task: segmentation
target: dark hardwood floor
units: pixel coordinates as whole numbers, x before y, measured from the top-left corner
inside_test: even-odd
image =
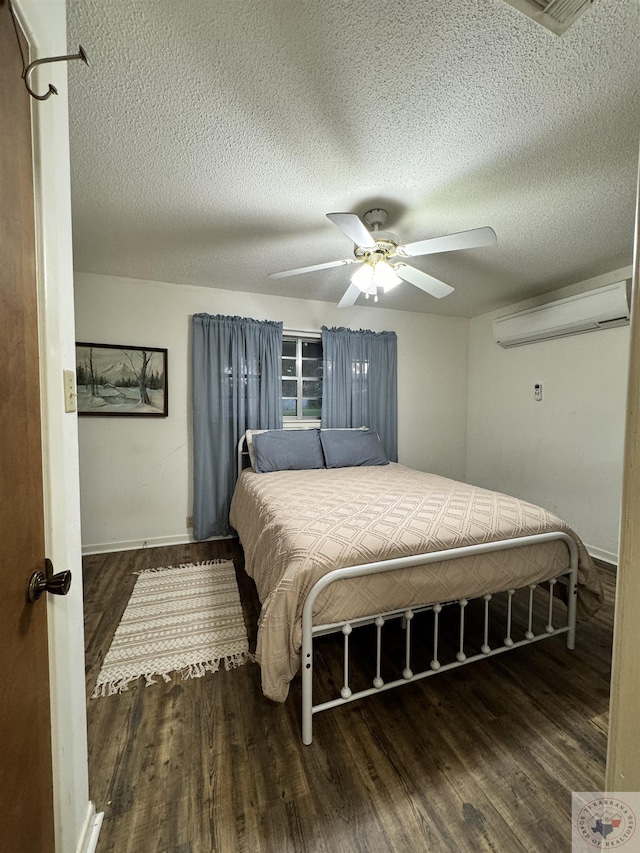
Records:
[[[278,706],[261,696],[259,666],[251,665],[197,679],[135,686],[123,694],[88,701],[90,796],[105,816],[97,853],[320,853],[408,851],[493,851],[497,853],[562,853],[571,849],[571,791],[600,790],[604,777],[615,574],[602,568],[607,603],[593,619],[579,627],[577,650],[569,653],[561,636],[315,716],[313,745],[305,747],[300,742],[300,681],[295,679],[288,702]],[[87,696],[90,692],[140,569],[222,557],[235,562],[250,642],[254,648],[259,605],[253,582],[244,574],[241,548],[231,540],[86,557],[84,561]],[[341,677],[341,644],[324,637],[318,656],[318,681],[326,685]]]

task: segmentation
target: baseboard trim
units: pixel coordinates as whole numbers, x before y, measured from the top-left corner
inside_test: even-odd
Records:
[[[199,541],[214,541],[232,538],[228,536],[218,536],[210,537],[206,540],[195,540],[191,534],[179,534],[179,535],[141,539],[86,545],[82,546],[82,555],[85,556],[116,552],[174,545],[189,544]],[[618,562],[618,555],[590,545],[585,545],[589,554],[594,558],[610,564],[615,567]]]
[[[606,551],[591,545],[585,545],[586,549],[590,555],[592,557],[598,560],[610,564],[613,568],[617,567],[618,561],[618,555],[614,553]]]
[[[190,534],[182,534],[180,535],[121,541],[115,542],[92,544],[82,546],[82,555],[85,556],[131,550],[135,550],[158,547],[196,543],[198,541],[214,541],[233,538],[229,536],[216,536],[210,537],[206,540],[197,540]]]
[[[86,853],[95,853],[97,846],[100,832],[104,817],[103,811],[95,814],[95,819],[87,848]]]
[[[81,837],[78,844],[77,853],[95,853],[104,816],[103,812],[96,813],[94,802],[89,802]]]

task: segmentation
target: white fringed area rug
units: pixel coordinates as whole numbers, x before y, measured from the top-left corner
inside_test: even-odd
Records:
[[[171,681],[170,673],[179,672],[182,678],[202,677],[209,672],[217,672],[222,666],[227,670],[241,666],[251,659],[233,562],[220,560],[170,567],[149,569],[139,573],[130,599],[106,656],[91,698],[112,695],[126,690],[131,682],[143,677],[147,686],[156,683],[160,676],[166,682]]]

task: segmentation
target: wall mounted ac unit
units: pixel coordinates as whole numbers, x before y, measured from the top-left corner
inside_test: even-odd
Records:
[[[630,282],[622,281],[540,306],[495,319],[492,324],[495,343],[506,348],[629,324],[630,317]]]
[[[505,0],[512,6],[527,15],[535,21],[558,35],[562,35],[596,0]]]

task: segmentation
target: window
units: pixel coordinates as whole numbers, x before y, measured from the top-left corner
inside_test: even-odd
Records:
[[[322,374],[323,368],[322,343],[320,335],[299,335],[285,332],[283,336],[282,367],[282,412],[285,421],[300,420],[320,420],[322,403]]]

